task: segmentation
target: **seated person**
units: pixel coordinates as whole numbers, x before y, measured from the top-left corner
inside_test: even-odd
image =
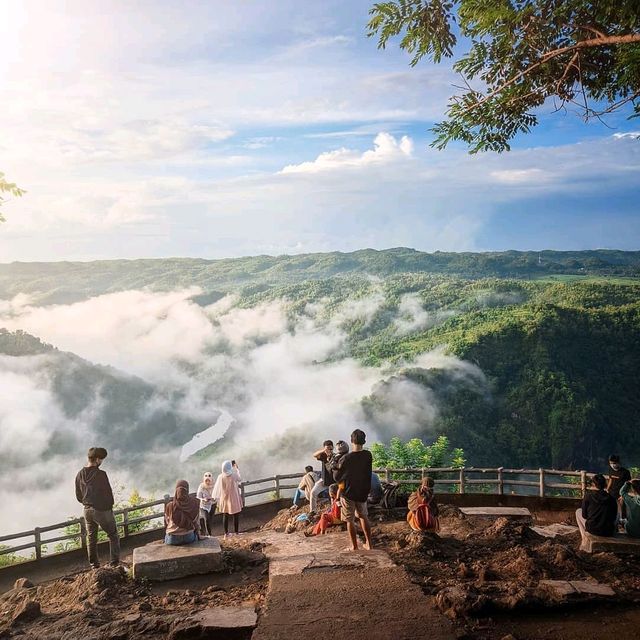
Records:
[[[640,538],[640,479],[637,478],[625,483],[620,490],[620,494],[626,508],[626,520],[623,520],[625,531],[629,537]]]
[[[407,521],[413,531],[432,532],[436,533],[440,530],[437,504],[434,498],[434,480],[429,477],[425,477],[422,481],[421,486],[409,496],[408,503],[409,511],[407,515]]]
[[[293,502],[291,509],[294,510],[299,506],[299,501],[304,496],[310,503],[311,496],[311,492],[318,479],[311,465],[305,467],[305,473],[294,493]]]
[[[333,526],[341,522],[341,509],[340,502],[338,497],[339,489],[337,484],[332,484],[329,488],[329,493],[331,500],[331,506],[321,516],[319,521],[314,528],[311,535],[324,535],[329,527]]]
[[[383,495],[383,491],[381,482],[379,476],[374,472],[372,472],[371,477],[371,489],[368,496],[367,501],[369,505],[374,505],[379,504],[381,500]]]
[[[591,480],[591,486],[585,493],[582,504],[582,508],[576,512],[577,519],[581,522],[587,532],[595,535],[608,537],[614,535],[616,528],[616,521],[618,513],[617,503],[614,497],[605,490],[606,484],[606,478],[601,474],[595,474]]]
[[[166,529],[165,544],[174,545],[180,545],[192,543],[200,538],[200,503],[197,498],[189,494],[189,483],[185,480],[177,480],[176,485],[174,499],[165,506],[165,523]]]

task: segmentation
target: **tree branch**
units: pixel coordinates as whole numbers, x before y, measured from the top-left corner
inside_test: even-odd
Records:
[[[501,92],[508,87],[512,85],[538,67],[558,56],[568,52],[583,49],[611,45],[627,44],[640,42],[640,33],[638,34],[629,34],[617,36],[612,36],[600,37],[581,41],[569,46],[559,48],[548,52],[542,55],[540,60],[523,70],[475,103],[467,108],[465,112],[470,111],[480,106]]]

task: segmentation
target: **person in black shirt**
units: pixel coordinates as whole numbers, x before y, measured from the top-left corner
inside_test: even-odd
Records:
[[[352,451],[341,458],[334,470],[334,477],[337,483],[344,483],[344,488],[341,493],[342,518],[347,521],[347,528],[351,544],[351,550],[358,550],[357,535],[355,525],[355,517],[358,517],[365,536],[364,548],[369,550],[372,548],[371,529],[368,518],[367,501],[368,495],[371,489],[372,457],[370,452],[363,449],[366,439],[365,433],[359,429],[355,429],[351,435]]]
[[[102,528],[108,536],[110,545],[110,566],[117,566],[119,562],[120,547],[118,533],[113,510],[114,499],[111,487],[106,473],[98,468],[107,456],[107,450],[101,447],[91,447],[88,452],[88,463],[77,475],[75,481],[76,498],[84,507],[84,517],[86,525],[88,557],[90,565],[94,568],[100,567],[97,551],[98,526]]]
[[[609,463],[610,469],[607,490],[614,498],[617,502],[618,508],[618,521],[626,515],[626,509],[620,494],[620,490],[625,483],[631,480],[631,476],[630,471],[622,466],[618,455],[613,454],[609,456]]]
[[[597,474],[591,479],[592,487],[586,491],[583,499],[582,506],[576,513],[577,518],[586,531],[594,535],[610,537],[614,535],[616,527],[617,509],[617,504],[615,499],[605,490],[606,482],[605,477],[601,474]]]
[[[317,511],[317,506],[319,495],[333,484],[333,479],[331,463],[333,455],[333,442],[330,440],[325,440],[323,444],[323,448],[314,453],[313,457],[322,463],[321,478],[315,484],[311,492],[310,501],[310,508],[311,512]]]

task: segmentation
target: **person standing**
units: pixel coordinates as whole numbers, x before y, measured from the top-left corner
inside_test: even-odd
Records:
[[[361,429],[355,429],[351,435],[352,451],[341,458],[333,474],[337,483],[344,483],[344,488],[341,492],[341,505],[342,517],[347,523],[347,528],[352,550],[358,550],[357,535],[355,525],[355,516],[359,519],[365,538],[364,548],[368,550],[372,549],[371,530],[368,518],[367,499],[371,488],[372,458],[371,453],[363,448],[366,441],[366,435]]]
[[[99,468],[102,463],[107,456],[107,450],[101,447],[91,447],[88,451],[88,462],[76,475],[75,483],[76,499],[83,505],[87,539],[88,559],[92,569],[100,566],[97,550],[98,527],[101,527],[108,537],[110,548],[110,566],[117,566],[120,561],[120,545],[116,522],[113,512],[114,499],[112,490],[106,473]]]
[[[613,454],[609,456],[609,467],[610,465],[609,477],[606,489],[617,502],[618,510],[618,521],[626,516],[626,509],[620,494],[620,490],[625,483],[631,480],[631,476],[630,471],[622,466],[618,455]]]
[[[317,510],[319,495],[333,484],[333,479],[331,463],[333,452],[333,440],[325,440],[323,444],[323,448],[317,451],[313,455],[314,458],[322,463],[321,478],[315,484],[311,492],[310,507],[310,512],[316,512]]]
[[[222,515],[224,534],[225,538],[229,537],[229,516],[233,516],[234,535],[237,535],[239,531],[239,515],[242,509],[242,501],[240,491],[240,487],[241,477],[235,461],[227,460],[223,462],[221,472],[216,481],[213,491],[212,498],[217,501],[218,510]]]
[[[200,501],[200,518],[204,523],[203,531],[205,535],[211,536],[213,517],[215,513],[215,503],[212,498],[213,488],[213,478],[211,472],[205,472],[203,476],[203,482],[199,485],[196,496]]]

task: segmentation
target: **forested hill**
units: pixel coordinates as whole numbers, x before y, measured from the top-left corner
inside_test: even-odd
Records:
[[[212,301],[227,292],[244,288],[246,292],[259,291],[266,287],[347,275],[370,275],[383,278],[398,273],[427,273],[472,278],[496,277],[500,278],[537,279],[553,276],[603,276],[640,277],[640,253],[617,250],[461,253],[426,253],[406,248],[395,248],[379,251],[368,249],[347,253],[334,252],[285,256],[261,256],[215,260],[178,258],[168,259],[117,260],[85,262],[25,263],[0,264],[0,298],[10,298],[19,293],[34,294],[40,303],[66,303],[105,293],[145,287],[157,290],[168,290],[196,285],[203,289],[203,302]]]

